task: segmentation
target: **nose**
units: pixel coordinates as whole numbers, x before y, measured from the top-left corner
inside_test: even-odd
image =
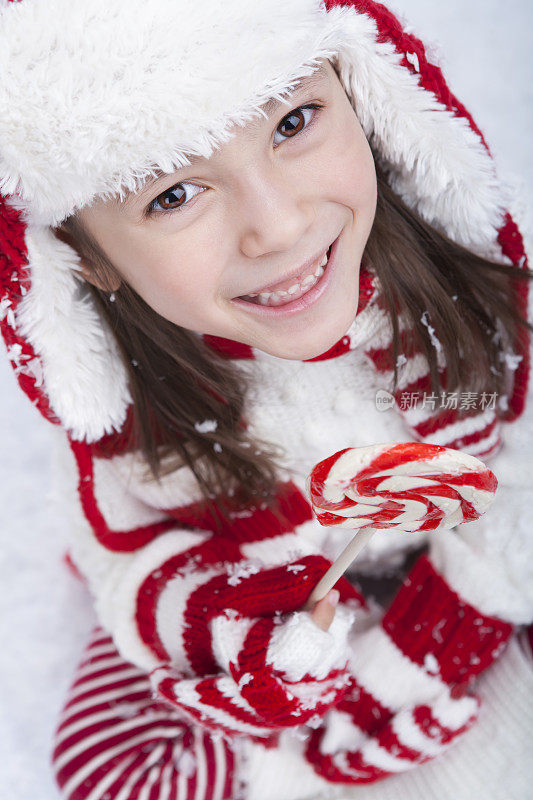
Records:
[[[281,167],[275,166],[264,172],[252,168],[246,176],[241,175],[241,183],[239,197],[240,249],[245,256],[255,259],[269,253],[290,251],[303,238],[315,219],[315,210],[311,199],[306,195],[304,186],[295,177],[293,172],[283,174]]]

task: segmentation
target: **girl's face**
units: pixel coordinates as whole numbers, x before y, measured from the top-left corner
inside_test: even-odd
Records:
[[[326,60],[312,77],[303,80],[292,94],[289,107],[275,103],[266,116],[237,129],[232,140],[222,145],[209,159],[195,159],[191,165],[149,181],[140,192],[121,201],[100,199],[78,213],[81,221],[128,284],[161,316],[186,329],[236,340],[283,359],[309,359],[324,352],[343,336],[355,318],[358,304],[358,282],[361,257],[374,220],[377,190],[372,154],[356,115],[331,64]],[[323,275],[320,267],[333,244]]]

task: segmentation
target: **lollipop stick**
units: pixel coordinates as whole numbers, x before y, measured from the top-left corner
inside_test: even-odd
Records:
[[[322,599],[336,583],[361,551],[365,547],[376,531],[376,528],[367,528],[358,532],[349,543],[314,588],[307,602],[308,607]]]

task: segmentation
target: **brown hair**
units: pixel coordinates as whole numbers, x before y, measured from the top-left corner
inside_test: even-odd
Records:
[[[90,284],[90,289],[117,339],[128,372],[133,401],[132,449],[140,449],[155,479],[185,464],[192,470],[210,509],[214,496],[229,496],[238,504],[272,504],[279,475],[281,452],[271,444],[248,436],[242,411],[248,387],[238,363],[224,360],[197,335],[160,317],[123,280],[112,296]],[[402,349],[407,357],[420,347],[428,361],[433,391],[482,391],[504,395],[508,389],[509,374],[505,359],[516,340],[527,346],[527,333],[533,326],[517,313],[517,292],[522,281],[533,278],[533,271],[486,260],[460,246],[426,223],[393,192],[377,162],[378,200],[374,223],[363,256],[378,276],[382,302],[389,315],[393,330],[392,355],[395,392],[398,379],[397,358]],[[73,215],[56,232],[73,246],[103,284],[111,287],[118,277],[113,265]],[[446,367],[446,387],[441,383],[434,337],[439,340]],[[411,329],[410,336],[401,343],[398,314],[405,314]],[[209,431],[198,422],[214,419],[217,429]]]

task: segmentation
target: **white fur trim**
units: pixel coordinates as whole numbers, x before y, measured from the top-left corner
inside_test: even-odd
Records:
[[[73,438],[94,441],[111,432],[114,426],[118,431],[124,421],[128,404],[131,400],[125,367],[119,354],[117,343],[107,324],[88,295],[87,285],[78,277],[79,259],[73,249],[57,239],[48,228],[29,226],[26,233],[29,265],[31,272],[31,287],[18,306],[16,313],[17,327],[42,360],[45,390],[51,405],[64,427],[71,432]]]
[[[329,41],[334,25],[327,22],[319,0],[299,0],[246,4],[239,0],[190,2],[179,0],[94,0],[89,4],[76,0],[32,0],[4,9],[0,25],[0,71],[4,93],[0,87],[0,141],[11,143],[0,154],[0,190],[17,194],[33,213],[32,220],[54,225],[96,196],[113,196],[126,190],[137,191],[156,166],[169,172],[188,163],[187,154],[209,157],[217,146],[231,138],[234,128],[262,115],[260,108],[270,98],[287,92],[298,79],[315,71],[319,59],[333,57],[335,50]]]
[[[391,176],[392,186],[428,221],[460,243],[480,253],[502,259],[496,240],[510,192],[497,180],[491,158],[466,120],[455,116],[418,84],[419,76],[405,68],[391,43],[378,43],[375,20],[351,7],[334,7],[327,13],[321,0],[273,0],[249,4],[236,0],[206,0],[193,4],[179,0],[94,0],[36,0],[0,5],[0,143],[0,189],[27,219],[32,289],[20,312],[20,324],[42,362],[45,388],[55,414],[76,439],[96,440],[122,425],[130,399],[124,367],[110,333],[88,296],[82,297],[80,282],[65,273],[79,269],[74,253],[65,245],[45,241],[37,226],[55,225],[96,197],[124,196],[124,190],[138,191],[157,167],[169,173],[188,162],[188,154],[208,157],[240,127],[263,114],[261,106],[272,97],[284,99],[298,80],[314,71],[322,57],[334,61],[365,132]],[[364,311],[352,332],[355,338],[366,335]],[[239,47],[226,46],[238,40]]]
[[[386,166],[390,168],[393,188],[429,222],[444,230],[451,238],[467,247],[497,256],[496,231],[502,223],[508,197],[503,197],[504,187],[497,179],[493,162],[477,134],[472,131],[467,120],[456,116],[437,101],[433,94],[419,85],[419,78],[400,65],[401,57],[389,42],[376,42],[377,29],[374,21],[367,15],[336,7],[329,12],[330,16],[345,14],[342,26],[344,41],[340,49],[339,61],[342,81],[355,101],[356,112],[368,138],[375,144]]]

